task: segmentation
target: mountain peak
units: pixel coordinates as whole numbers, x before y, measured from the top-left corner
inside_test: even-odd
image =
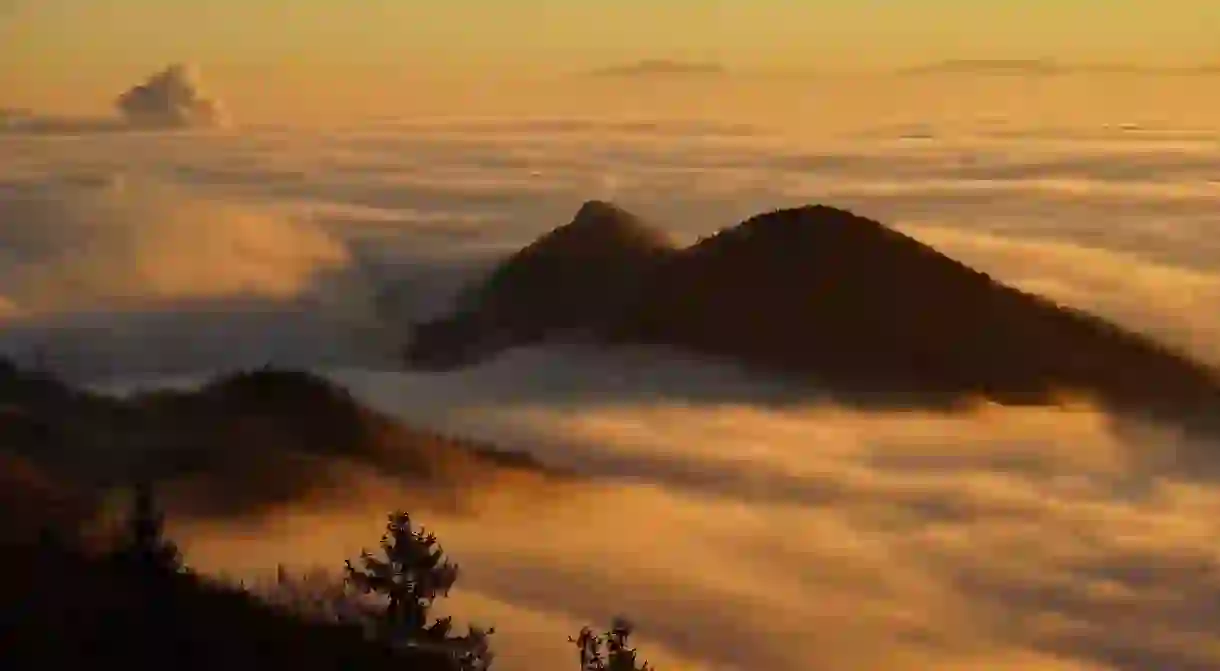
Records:
[[[811,263],[816,259],[825,260],[829,257],[853,257],[862,260],[895,254],[905,254],[917,256],[940,255],[931,249],[879,222],[844,209],[823,205],[808,205],[776,210],[756,215],[735,226],[723,229],[696,245],[691,251],[696,255],[714,252],[718,254],[733,249],[752,249],[775,259],[801,256]]]
[[[602,200],[589,200],[582,204],[570,222],[554,229],[526,248],[526,252],[542,250],[563,253],[584,252],[602,254],[608,250],[621,248],[641,250],[672,249],[673,243],[665,232],[651,225],[633,213],[611,202]]]
[[[605,228],[623,228],[638,229],[647,227],[640,217],[625,209],[609,201],[599,200],[590,200],[583,203],[574,216],[569,226],[584,228],[592,227]]]
[[[575,220],[579,220],[591,218],[612,217],[633,217],[635,216],[623,208],[609,201],[594,199],[583,202],[575,216]]]
[[[818,204],[775,210],[754,216],[742,223],[740,227],[757,231],[773,231],[787,233],[813,231],[827,233],[852,230],[877,232],[883,230],[890,230],[884,224],[844,209]]]
[[[620,206],[604,200],[590,200],[583,203],[570,222],[553,229],[504,260],[483,279],[467,288],[465,301],[453,317],[415,326],[407,359],[422,363],[463,360],[482,352],[504,347],[506,343],[520,344],[554,332],[600,324],[616,317],[635,296],[641,283],[678,249],[665,231],[650,224]]]

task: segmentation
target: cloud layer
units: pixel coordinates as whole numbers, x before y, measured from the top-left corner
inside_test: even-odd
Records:
[[[444,376],[366,370],[393,349],[396,325],[435,310],[489,260],[568,220],[585,198],[612,198],[689,240],[769,207],[812,201],[843,205],[896,225],[997,277],[1103,313],[1218,363],[1219,252],[1212,234],[1217,187],[1215,130],[1169,126],[1155,132],[984,124],[966,131],[931,117],[916,139],[899,127],[868,128],[810,146],[742,126],[555,119],[379,125],[317,135],[270,129],[206,137],[108,134],[67,142],[8,136],[0,169],[0,279],[6,347],[50,341],[53,363],[98,378],[282,361],[317,364],[371,404],[422,425],[492,439],[598,475],[599,482],[543,505],[510,486],[488,488],[488,505],[475,517],[420,510],[466,570],[455,594],[454,613],[498,626],[498,665],[508,670],[572,664],[563,637],[622,610],[640,622],[641,646],[663,668],[794,670],[987,669],[1078,671],[1202,670],[1220,667],[1220,555],[1215,548],[1220,495],[1215,483],[1151,457],[1182,440],[1170,432],[1113,418],[1086,406],[1051,409],[972,408],[951,416],[918,413],[866,414],[805,397],[749,373],[656,350],[597,352],[568,347],[517,352],[480,368]],[[332,565],[376,540],[383,510],[411,498],[386,483],[369,483],[363,508],[294,510],[265,527],[237,528],[181,519],[177,530],[195,565],[247,573],[280,562]]]
[[[1141,435],[1120,433],[1109,418],[1086,407],[1059,410],[982,408],[952,416],[912,413],[874,416],[822,404],[781,407],[719,402],[675,403],[648,397],[651,380],[665,378],[672,364],[654,363],[634,372],[638,400],[516,401],[482,402],[474,389],[497,385],[494,370],[468,372],[465,379],[339,376],[363,397],[419,421],[428,415],[454,429],[531,447],[542,456],[614,478],[543,506],[519,503],[507,488],[475,519],[421,511],[466,569],[454,610],[464,617],[497,622],[504,639],[504,658],[560,666],[568,653],[551,642],[566,629],[625,610],[640,623],[643,645],[663,659],[710,668],[805,669],[813,660],[826,669],[943,668],[1108,669],[1206,668],[1220,660],[1209,626],[1220,614],[1211,607],[1217,554],[1211,544],[1220,497],[1209,485],[1139,468],[1140,455],[1173,437],[1149,429]],[[309,513],[236,546],[230,530],[187,526],[188,548],[203,565],[250,571],[278,556],[318,562],[371,542],[378,517],[374,503],[362,514]],[[542,388],[558,377],[575,386],[572,362],[534,360],[505,367]],[[587,356],[575,362],[588,390],[623,366]],[[718,386],[738,389],[748,381],[723,371]]]

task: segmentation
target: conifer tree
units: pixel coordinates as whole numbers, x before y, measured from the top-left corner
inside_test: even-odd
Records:
[[[487,644],[487,638],[494,630],[471,627],[466,636],[451,636],[452,618],[437,619],[429,624],[429,612],[438,597],[446,596],[458,577],[458,566],[447,560],[435,535],[415,526],[408,513],[396,512],[389,516],[381,544],[381,558],[367,551],[361,553],[359,569],[350,561],[346,562],[347,582],[363,594],[378,594],[387,600],[377,628],[381,636],[391,642],[417,647],[444,648],[450,650],[459,668],[472,671],[489,668],[492,656]]]

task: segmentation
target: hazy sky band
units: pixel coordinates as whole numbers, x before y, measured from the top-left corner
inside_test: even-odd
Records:
[[[172,61],[199,63],[206,77],[248,117],[251,100],[287,108],[311,89],[333,89],[326,108],[366,108],[393,94],[409,102],[425,91],[436,100],[452,93],[441,88],[461,78],[496,83],[519,77],[556,77],[648,59],[717,63],[738,74],[771,71],[842,71],[899,69],[950,59],[1050,59],[1058,62],[1166,66],[1220,65],[1220,2],[1213,0],[797,0],[451,0],[441,3],[406,0],[215,0],[196,2],[158,0],[0,0],[0,106],[76,109],[106,107],[114,93]],[[419,81],[443,83],[419,89]]]
[[[1202,61],[1220,57],[1220,4],[1211,0],[992,0],[581,0],[451,0],[441,3],[412,0],[211,0],[207,2],[167,2],[163,0],[3,0],[9,3],[7,33],[15,42],[0,50],[17,50],[51,66],[67,64],[100,66],[133,59],[160,62],[186,51],[194,59],[258,63],[282,59],[395,63],[425,54],[445,63],[526,63],[563,54],[563,64],[604,64],[613,60],[649,57],[712,59],[736,65],[790,67],[848,65],[844,62],[907,63],[945,58],[1053,58],[1118,61]]]

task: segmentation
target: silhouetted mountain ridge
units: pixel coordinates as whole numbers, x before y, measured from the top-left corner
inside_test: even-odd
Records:
[[[408,351],[411,359],[462,364],[462,349],[487,354],[512,345],[554,338],[557,323],[601,343],[663,344],[806,377],[831,390],[858,397],[897,395],[945,399],[982,397],[1005,402],[1050,403],[1063,394],[1080,394],[1126,409],[1164,413],[1197,412],[1220,399],[1217,373],[1154,341],[1097,317],[1003,284],[884,224],[834,207],[813,205],[762,213],[684,249],[659,248],[634,260],[625,254],[614,259],[613,277],[636,277],[632,283],[601,282],[600,287],[620,286],[619,293],[590,293],[580,309],[569,308],[562,319],[539,309],[555,289],[543,283],[498,288],[516,300],[497,305],[494,319],[481,320],[477,309],[461,316],[466,328],[432,340],[419,330]],[[518,338],[498,340],[469,325],[513,323]],[[526,275],[533,257],[521,253],[506,263],[527,266],[516,273]],[[547,264],[576,263],[561,250]],[[565,305],[579,303],[579,290],[568,287]],[[590,265],[589,274],[604,272]]]
[[[367,471],[423,488],[446,490],[457,495],[487,486],[489,480],[509,471],[546,476],[556,474],[522,453],[506,452],[495,447],[411,427],[362,405],[345,389],[312,373],[268,368],[222,375],[197,390],[148,392],[121,399],[91,393],[41,373],[24,371],[0,361],[0,398],[5,403],[0,416],[0,457],[13,460],[12,479],[29,484],[31,498],[56,489],[87,501],[108,488],[143,479],[167,482],[166,499],[185,510],[211,514],[256,513],[271,505],[302,500],[315,492],[329,496],[348,489],[341,480],[348,473]]]

